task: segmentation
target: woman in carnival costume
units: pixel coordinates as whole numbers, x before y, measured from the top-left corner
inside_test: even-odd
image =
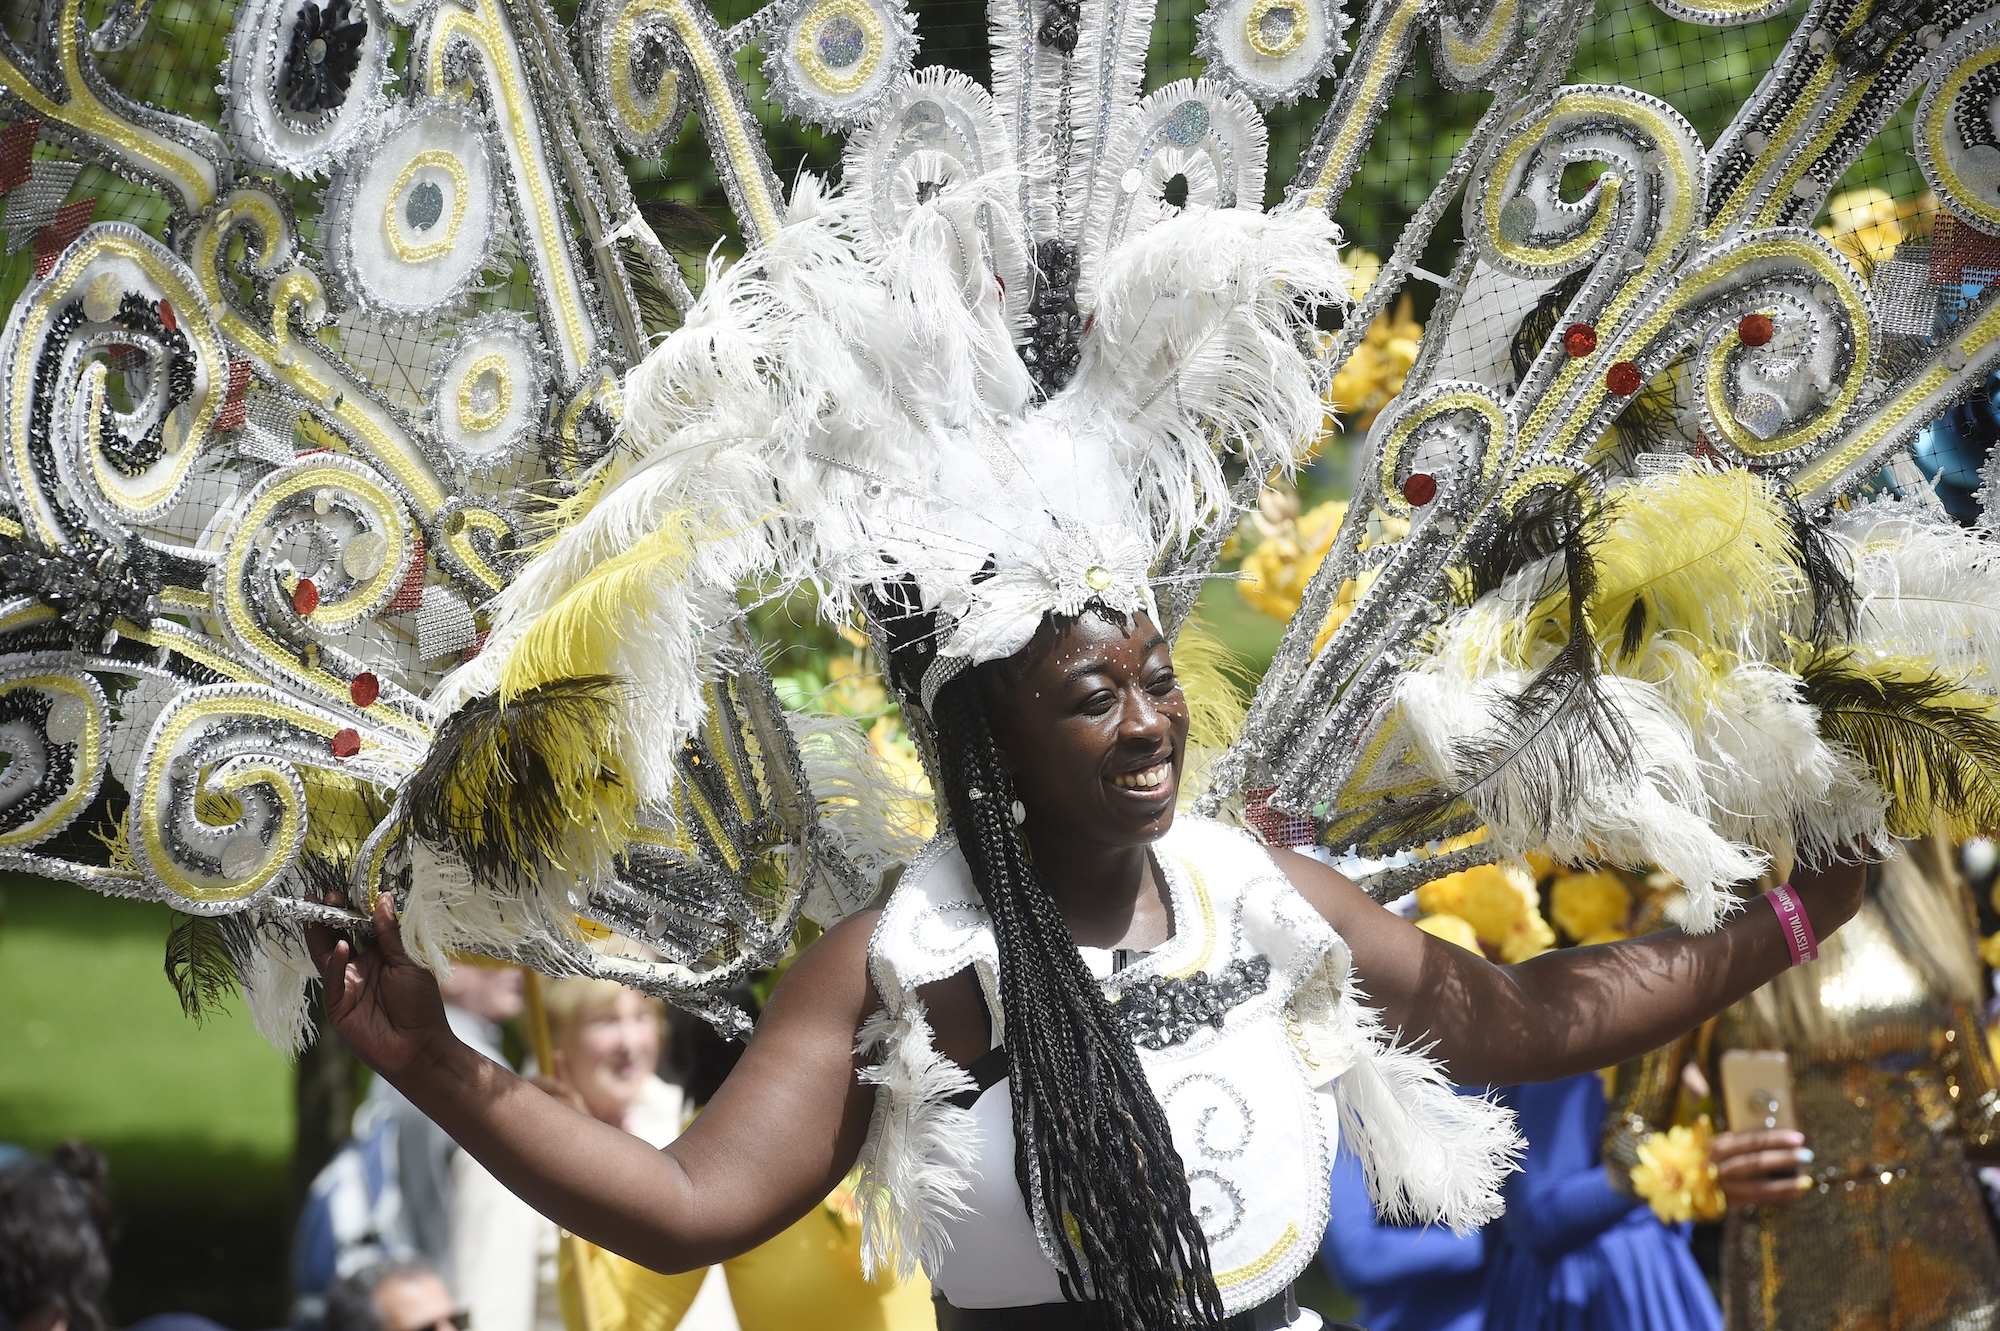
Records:
[[[509,1187],[582,1237],[654,1268],[701,1267],[781,1232],[858,1165],[866,1251],[927,1268],[953,1325],[1302,1326],[1285,1293],[1322,1233],[1334,1139],[1352,1148],[1384,1213],[1469,1227],[1492,1217],[1519,1141],[1504,1109],[1448,1086],[1561,1078],[1653,1048],[1751,992],[1856,911],[1862,872],[1840,861],[1933,821],[2000,822],[1999,589],[1991,547],[1916,502],[1844,507],[1862,482],[2000,362],[2000,305],[1940,303],[1941,269],[1871,290],[1806,223],[1918,80],[1932,80],[1919,148],[1946,204],[1991,231],[1990,17],[1941,8],[1921,35],[1880,5],[1842,29],[1814,7],[1734,124],[1711,146],[1661,100],[1621,87],[1563,86],[1589,5],[1372,3],[1346,66],[1340,9],[1314,0],[1213,4],[1201,17],[1203,78],[1143,90],[1152,6],[1106,0],[995,0],[991,86],[915,62],[915,15],[889,0],[774,3],[725,34],[699,4],[585,4],[568,34],[541,5],[241,5],[226,64],[227,135],[99,94],[91,51],[134,38],[143,7],[90,34],[78,3],[43,6],[32,54],[1,47],[9,93],[127,177],[167,182],[178,248],[72,211],[36,230],[38,272],[5,329],[8,511],[0,550],[18,731],[51,752],[0,812],[6,862],[186,910],[190,988],[240,978],[261,1030],[296,1045],[315,964],[342,1035]],[[1193,706],[1172,649],[1236,514],[1319,438],[1328,380],[1407,281],[1461,187],[1466,242],[1347,513],[1242,728],[1184,813]],[[542,1094],[450,1039],[429,973],[459,948],[636,984],[728,1021],[712,994],[777,957],[803,908],[829,927],[777,989],[742,1064],[688,1133],[661,1153]],[[1375,904],[1431,876],[1546,846],[1564,862],[1654,863],[1688,888],[1688,929],[1499,967],[1424,935]],[[814,589],[831,619],[865,618],[949,829],[912,852],[867,825],[892,803],[844,729],[785,714],[743,626],[742,589]],[[1331,220],[1422,33],[1445,80],[1494,100],[1329,347],[1317,316],[1351,297]],[[615,151],[663,152],[693,104],[748,245],[694,297],[632,203]],[[735,64],[744,42],[763,45],[771,100],[846,137],[842,190],[779,190]],[[1331,102],[1283,205],[1264,213],[1268,106],[1334,80]],[[110,867],[45,852],[109,773],[131,796]],[[1354,883],[1219,820],[1218,816],[1380,856],[1453,847]],[[541,317],[477,308],[481,276],[519,253]],[[334,177],[306,236],[261,172]],[[546,541],[522,559],[523,479],[561,482]],[[1749,910],[1729,891],[1796,847],[1805,870]],[[680,325],[649,353],[635,273]],[[143,360],[129,412],[104,376]],[[1562,197],[1576,164],[1606,168],[1585,199]],[[376,385],[428,383],[422,410]],[[297,454],[302,428],[351,450]],[[295,336],[339,315],[356,336]]]
[[[1325,375],[1307,320],[1342,290],[1331,226],[1320,216],[1188,211],[1099,257],[1094,320],[1072,382],[1043,400],[1008,335],[1001,290],[965,257],[981,254],[993,185],[959,180],[931,193],[892,242],[874,242],[855,206],[803,190],[788,230],[737,268],[713,274],[700,306],[631,380],[630,438],[594,502],[506,592],[487,651],[454,678],[458,711],[406,794],[417,848],[401,927],[389,892],[374,903],[375,946],[362,952],[323,929],[312,940],[342,1035],[514,1189],[565,1227],[649,1267],[682,1269],[730,1257],[794,1222],[858,1164],[870,1257],[926,1266],[951,1325],[1300,1326],[1288,1290],[1324,1228],[1330,1141],[1346,1136],[1386,1212],[1470,1227],[1492,1218],[1519,1142],[1503,1109],[1449,1087],[1560,1078],[1653,1048],[1754,989],[1854,911],[1862,872],[1836,862],[1704,935],[1672,933],[1502,968],[1418,932],[1322,863],[1178,809],[1191,721],[1150,579],[1161,552],[1186,545],[1225,485],[1209,432],[1267,443],[1250,465],[1280,464],[1317,427]],[[949,828],[912,859],[885,906],[854,911],[805,952],[773,996],[743,1062],[687,1134],[660,1153],[586,1120],[448,1039],[416,947],[471,927],[495,888],[560,920],[568,881],[631,836],[631,803],[665,759],[692,782],[730,760],[692,739],[662,756],[644,739],[656,717],[699,715],[695,597],[760,567],[813,571],[861,606],[929,755]]]

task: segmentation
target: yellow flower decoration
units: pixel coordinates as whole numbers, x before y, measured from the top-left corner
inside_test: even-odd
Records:
[[[1284,514],[1280,506],[1287,498],[1296,513],[1296,497],[1269,492],[1276,502],[1261,501],[1257,524],[1265,537],[1240,565],[1247,578],[1238,584],[1241,595],[1254,608],[1272,618],[1287,622],[1299,607],[1305,587],[1332,546],[1347,512],[1347,502],[1336,500],[1321,504],[1293,518]]]
[[[1276,620],[1289,621],[1298,609],[1306,587],[1334,543],[1347,511],[1347,501],[1327,501],[1299,515],[1296,496],[1289,492],[1266,489],[1251,522],[1263,539],[1240,563],[1246,577],[1238,583],[1239,592],[1254,609]],[[1353,610],[1361,594],[1371,585],[1378,571],[1371,567],[1342,582],[1312,649],[1316,655]],[[1382,519],[1381,540],[1399,540],[1408,534],[1409,520],[1399,517]],[[1379,542],[1370,534],[1360,542],[1364,550]]]
[[[1466,880],[1463,904],[1459,912],[1475,927],[1482,941],[1497,947],[1502,960],[1510,964],[1523,961],[1555,947],[1556,937],[1540,913],[1537,887],[1529,871],[1517,865],[1483,865],[1464,871]]]
[[[1677,1126],[1651,1135],[1637,1147],[1638,1162],[1629,1175],[1634,1191],[1664,1223],[1720,1220],[1728,1208],[1709,1149],[1714,1130],[1708,1117],[1703,1116],[1690,1126]]]
[[[1425,916],[1454,916],[1470,925],[1480,942],[1496,949],[1503,961],[1513,964],[1552,949],[1557,941],[1553,931],[1540,913],[1538,892],[1532,875],[1518,864],[1478,866],[1428,882],[1417,890],[1417,906]]]
[[[1334,411],[1346,417],[1345,429],[1357,433],[1366,431],[1385,406],[1403,389],[1406,375],[1414,363],[1424,328],[1415,318],[1411,295],[1402,295],[1393,310],[1378,314],[1365,332],[1360,345],[1337,372],[1327,394]]]
[[[1461,871],[1424,883],[1416,891],[1417,908],[1426,915],[1452,915],[1462,917],[1466,896],[1467,871]]]
[[[1461,917],[1453,914],[1445,913],[1425,916],[1416,921],[1416,926],[1427,933],[1476,953],[1482,953],[1477,932],[1471,924]]]
[[[1587,872],[1566,872],[1558,875],[1552,884],[1550,915],[1553,923],[1572,939],[1581,940],[1611,930],[1621,930],[1630,915],[1633,900],[1630,891],[1617,875],[1606,869]]]
[[[1873,187],[1836,194],[1828,203],[1828,222],[1817,230],[1852,260],[1870,266],[1893,258],[1896,248],[1914,232],[1925,228],[1904,225],[1934,214],[1937,204],[1935,195],[1928,193],[1915,199],[1898,201],[1883,189]]]

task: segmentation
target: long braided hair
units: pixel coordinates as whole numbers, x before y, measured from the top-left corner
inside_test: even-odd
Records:
[[[1068,1238],[1058,1243],[1065,1293],[1100,1304],[1104,1323],[1117,1331],[1153,1331],[1220,1324],[1224,1315],[1203,1232],[1195,1218],[1185,1173],[1167,1119],[1143,1072],[1135,1049],[1088,970],[1010,812],[1016,793],[991,729],[986,697],[996,667],[979,667],[942,688],[929,714],[930,737],[953,829],[991,921],[998,949],[1000,994],[1014,1125],[1016,1178],[1031,1213],[1054,1219]],[[932,654],[930,633],[907,631],[909,622],[878,615],[875,622],[892,625],[889,672],[908,698]]]

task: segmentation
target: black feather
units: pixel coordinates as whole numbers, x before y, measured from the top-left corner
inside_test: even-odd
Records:
[[[1494,531],[1477,542],[1467,557],[1468,599],[1475,599],[1498,588],[1511,575],[1564,549],[1582,528],[1591,504],[1591,495],[1581,480],[1570,486],[1540,486],[1521,498]]]
[[[1638,596],[1634,601],[1627,614],[1623,628],[1620,645],[1620,655],[1622,659],[1629,659],[1637,654],[1644,643],[1648,617],[1647,604],[1643,596]]]
[[[1567,276],[1541,296],[1534,307],[1526,314],[1510,340],[1509,354],[1517,385],[1525,379],[1529,370],[1554,335],[1560,320],[1588,277],[1588,269]]]
[[[1811,657],[1801,671],[1807,701],[1816,708],[1821,737],[1861,758],[1890,799],[1887,822],[1890,833],[1900,837],[1925,836],[1944,818],[1960,836],[2000,826],[2000,719],[1995,718],[1993,701],[1934,672],[1900,674],[1862,669],[1851,651],[1840,650]]]
[[[569,791],[555,774],[572,766],[582,738],[610,735],[625,686],[614,677],[593,674],[541,686],[503,705],[496,693],[469,701],[444,723],[423,763],[406,785],[406,800],[412,831],[427,841],[451,848],[482,879],[497,882],[539,873],[590,812],[571,807]],[[619,780],[614,772],[600,771],[597,776],[610,784]]]
[[[1496,724],[1483,735],[1461,742],[1451,757],[1454,771],[1467,774],[1459,784],[1414,797],[1372,818],[1357,839],[1370,842],[1385,837],[1403,843],[1440,835],[1445,822],[1461,804],[1477,808],[1477,793],[1534,751],[1545,778],[1528,790],[1528,820],[1544,827],[1551,825],[1558,810],[1573,801],[1576,792],[1624,763],[1632,745],[1629,730],[1603,693],[1598,652],[1585,611],[1597,587],[1597,571],[1588,546],[1590,533],[1603,530],[1600,518],[1588,511],[1582,489],[1559,491],[1569,502],[1556,506],[1555,530],[1561,531],[1562,573],[1568,589],[1571,627],[1563,648],[1515,695],[1495,701]]]
[[[184,1014],[199,1023],[218,1009],[224,1000],[238,989],[240,981],[238,967],[221,919],[178,914],[166,940],[164,970],[179,999]]]
[[[1801,572],[1806,579],[1813,609],[1807,636],[1815,646],[1823,649],[1837,641],[1853,637],[1857,622],[1857,594],[1845,554],[1836,547],[1829,533],[1811,520],[1790,490],[1782,486],[1777,488],[1783,498]]]
[[[659,241],[677,262],[683,256],[703,256],[722,234],[709,217],[694,205],[664,198],[645,198],[635,201],[640,214]],[[626,271],[641,317],[654,332],[670,331],[681,326],[683,314],[674,303],[661,276],[653,272],[650,262],[627,263]]]

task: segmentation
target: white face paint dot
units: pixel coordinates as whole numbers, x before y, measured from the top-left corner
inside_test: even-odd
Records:
[[[1128,194],[1136,194],[1142,186],[1143,182],[1142,174],[1137,167],[1127,169],[1121,178],[1121,189]]]

